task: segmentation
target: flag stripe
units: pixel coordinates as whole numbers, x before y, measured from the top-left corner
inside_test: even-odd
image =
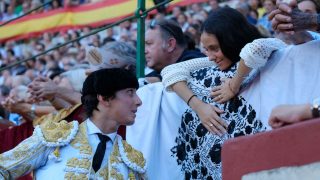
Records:
[[[55,10],[40,14],[30,15],[20,19],[0,28],[0,42],[2,42],[11,39],[21,39],[38,35],[45,32],[52,32],[59,31],[72,28],[79,28],[87,26],[95,27],[114,22],[130,15],[133,15],[137,7],[137,1],[133,0],[114,0],[112,1],[105,1],[93,4],[84,5],[74,8],[66,8]],[[198,2],[205,2],[205,0],[176,0],[171,2],[170,6],[181,5],[186,5]],[[146,8],[149,8],[153,6],[153,2],[150,0],[146,0]]]

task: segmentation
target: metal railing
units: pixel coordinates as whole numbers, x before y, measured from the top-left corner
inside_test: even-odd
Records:
[[[135,20],[133,19],[138,19],[137,42],[137,58],[136,65],[137,65],[136,69],[137,77],[142,77],[144,76],[145,58],[144,54],[145,48],[144,40],[145,30],[145,18],[148,14],[151,11],[172,1],[174,0],[167,0],[160,3],[148,9],[145,9],[145,0],[138,0],[138,5],[137,9],[133,15],[118,21],[102,27],[96,29],[84,35],[66,42],[51,48],[33,56],[14,63],[8,65],[4,67],[0,68],[0,72],[7,69],[11,68],[15,66],[31,60],[43,55],[54,50],[80,40],[87,37],[95,34],[99,32],[120,24],[126,21]],[[6,22],[0,25],[2,25],[7,24],[19,18],[15,18],[9,22]],[[38,9],[48,4],[46,3],[39,7],[35,8]],[[20,18],[23,17],[22,15]],[[33,11],[35,10],[30,10]]]
[[[22,19],[21,18],[30,14],[35,11],[44,7],[52,2],[52,0],[51,0],[47,2],[27,12],[22,15],[15,18],[9,20],[1,24],[0,23],[0,27],[1,27],[14,21],[18,19]]]

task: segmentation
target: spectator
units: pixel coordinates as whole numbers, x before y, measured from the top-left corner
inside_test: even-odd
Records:
[[[200,26],[199,26],[195,24],[192,24],[188,27],[187,32],[188,33],[190,33],[190,35],[195,42],[196,46],[196,48],[199,48],[200,46],[200,34],[201,36],[200,30]]]
[[[37,72],[41,75],[45,75],[46,71],[47,71],[46,68],[46,61],[42,58],[38,58],[35,63],[35,70],[37,70]]]
[[[0,102],[1,102],[6,99],[9,95],[10,91],[9,87],[8,87],[4,85],[0,85]]]
[[[62,5],[62,1],[60,0],[53,0],[50,4],[50,8],[54,10],[55,9],[62,8],[63,6]]]
[[[298,9],[302,11],[303,12],[308,13],[315,14],[320,12],[320,4],[316,3],[316,1],[312,0],[302,0],[298,1]]]
[[[147,81],[152,82],[160,81],[162,79],[160,75],[161,70],[168,65],[178,62],[181,62],[190,59],[198,57],[203,57],[204,55],[197,51],[186,50],[186,42],[182,31],[180,27],[175,23],[167,20],[156,22],[158,21],[151,21],[150,28],[146,31],[145,44],[146,45],[145,50],[146,62],[148,67],[154,69],[154,71],[146,75],[147,79]],[[148,77],[153,77],[154,79],[152,80]]]
[[[191,6],[191,12],[196,13],[197,13],[203,10],[203,9],[200,3],[193,3]]]
[[[91,43],[87,44],[90,46],[100,47],[101,46],[100,37],[98,34],[94,34],[96,35],[92,35],[91,38]]]
[[[14,12],[14,8],[11,4],[10,6],[8,6],[5,14],[3,14],[2,21],[8,21],[17,17],[16,13],[15,15]]]
[[[209,4],[210,8],[211,8],[209,13],[213,12],[214,11],[219,9],[220,7],[219,8],[219,4],[218,0],[209,0]]]
[[[17,15],[22,16],[24,14],[26,14],[30,9],[30,3],[26,1],[24,3],[23,1],[22,7],[22,11]]]
[[[104,45],[109,42],[111,41],[115,41],[115,37],[113,28],[110,28],[106,30],[106,36],[103,40],[102,45]]]
[[[258,26],[260,25],[272,34],[274,33],[272,29],[271,21],[269,21],[268,17],[271,12],[276,9],[276,4],[275,0],[265,0],[263,3],[263,7],[264,7],[266,11],[264,15],[259,19],[257,24]]]
[[[52,41],[52,37],[51,33],[47,33],[49,32],[43,34],[43,41],[44,49],[46,50],[50,49],[55,46],[57,45]]]
[[[182,14],[183,14],[182,10],[180,6],[177,6],[173,7],[172,11],[172,15],[171,19],[176,22],[178,22],[178,16]]]
[[[308,0],[300,0],[302,1],[298,1],[298,9],[305,13],[315,14],[320,13],[320,4],[316,3],[318,1]],[[319,29],[315,27],[310,29],[312,31],[313,31],[317,32]]]
[[[180,14],[178,17],[177,21],[183,32],[185,32],[189,26],[188,22],[187,21],[187,16],[184,14]]]
[[[5,121],[9,119],[9,112],[4,108],[2,104],[3,104],[3,103],[9,95],[10,91],[9,87],[8,87],[4,85],[0,85],[0,109],[1,113],[0,115],[1,123],[5,123],[5,122],[9,123],[7,122],[9,121]]]

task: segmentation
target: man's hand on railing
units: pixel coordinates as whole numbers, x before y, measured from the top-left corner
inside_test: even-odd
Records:
[[[311,105],[309,104],[302,104],[300,105],[282,105],[278,106],[273,109],[269,118],[269,125],[273,128],[278,128],[282,127],[286,125],[297,123],[303,121],[307,119],[311,119],[312,118]]]

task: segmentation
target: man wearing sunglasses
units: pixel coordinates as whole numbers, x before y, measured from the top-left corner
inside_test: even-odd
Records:
[[[152,82],[161,81],[161,77],[160,73],[163,68],[171,64],[195,58],[204,57],[206,56],[199,51],[193,50],[188,50],[186,41],[184,37],[183,31],[179,25],[172,21],[166,20],[162,20],[158,21],[154,20],[150,23],[149,29],[146,31],[145,38],[145,52],[146,62],[148,67],[154,70],[150,73],[146,75],[147,81]]]

